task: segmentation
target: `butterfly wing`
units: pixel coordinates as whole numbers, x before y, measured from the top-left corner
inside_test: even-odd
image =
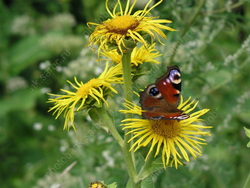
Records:
[[[156,119],[165,115],[163,107],[164,107],[165,103],[164,99],[162,98],[160,93],[157,94],[157,89],[155,85],[156,84],[151,84],[142,92],[140,92],[140,102],[143,112],[142,114],[143,118],[148,119]]]
[[[179,102],[181,90],[181,74],[180,70],[178,66],[171,66],[173,67],[168,67],[167,72],[162,76],[157,79],[155,84],[157,88],[161,94],[163,98],[167,101],[168,105],[173,107],[177,107]]]
[[[143,114],[143,118],[148,119],[171,119],[182,120],[188,118],[189,116],[185,114],[183,114],[183,111],[178,109],[177,106],[178,106],[181,89],[181,74],[179,69],[178,66],[171,66],[173,67],[168,67],[167,71],[164,75],[157,79],[155,84],[152,84],[147,87],[144,91],[140,93],[140,101],[142,108],[142,110],[144,110]]]

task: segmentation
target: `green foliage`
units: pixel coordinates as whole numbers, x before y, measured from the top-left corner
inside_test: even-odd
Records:
[[[117,181],[117,187],[125,187],[127,176],[125,172],[125,165],[119,147],[112,137],[102,130],[96,124],[91,122],[89,117],[82,114],[76,114],[76,123],[77,132],[62,131],[63,121],[62,117],[55,120],[51,113],[47,113],[50,105],[46,103],[48,97],[46,92],[60,93],[60,88],[71,89],[66,80],[73,80],[74,75],[85,82],[98,75],[104,69],[104,61],[98,62],[95,53],[85,46],[87,42],[85,35],[91,32],[86,26],[86,21],[99,22],[109,17],[104,8],[104,3],[96,0],[88,1],[34,1],[6,1],[0,3],[1,19],[0,42],[0,85],[1,89],[0,108],[0,150],[1,168],[0,177],[1,187],[50,187],[54,186],[73,187],[86,187],[92,182],[103,180],[107,185]],[[183,93],[184,98],[191,96],[200,100],[200,107],[212,109],[205,117],[205,124],[213,126],[208,144],[204,147],[203,156],[178,169],[173,168],[161,169],[155,163],[149,171],[154,173],[142,182],[143,187],[178,187],[240,187],[244,185],[247,179],[250,167],[249,158],[249,148],[245,147],[249,141],[242,127],[250,128],[250,91],[249,87],[250,61],[249,53],[250,39],[249,33],[250,29],[250,5],[248,1],[235,2],[231,1],[206,1],[200,13],[194,22],[189,26],[190,19],[197,8],[198,1],[185,1],[164,1],[152,14],[174,21],[171,25],[177,32],[168,33],[168,40],[163,41],[166,45],[157,44],[156,48],[164,55],[160,57],[161,65],[147,65],[142,69],[149,74],[134,81],[135,90],[139,91],[166,71],[166,66],[176,64],[181,68],[183,76]],[[121,108],[122,95],[117,101],[110,101],[109,106],[114,119],[118,124],[123,117],[117,110]],[[176,53],[171,61],[172,53]],[[186,28],[186,34],[182,35]]]
[[[250,138],[250,129],[248,129],[244,127],[246,136],[249,138]],[[247,145],[248,149],[250,146],[250,140]]]

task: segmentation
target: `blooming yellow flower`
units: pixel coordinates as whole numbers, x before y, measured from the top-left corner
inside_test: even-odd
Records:
[[[153,40],[156,36],[160,42],[159,36],[165,38],[166,36],[162,30],[176,31],[175,30],[163,24],[167,23],[171,23],[172,21],[164,19],[155,19],[158,17],[153,17],[149,16],[151,10],[161,3],[164,0],[161,0],[150,8],[148,8],[150,4],[153,0],[149,0],[149,1],[146,5],[143,10],[139,10],[132,14],[132,11],[137,1],[138,0],[134,0],[133,4],[130,7],[130,0],[127,0],[126,6],[127,7],[123,8],[120,0],[118,0],[112,11],[108,8],[108,0],[106,0],[106,9],[109,14],[112,18],[105,21],[100,24],[89,22],[88,25],[96,25],[94,32],[90,36],[89,40],[91,44],[100,44],[99,50],[106,48],[107,44],[111,43],[117,45],[121,53],[122,51],[122,47],[126,47],[124,40],[130,38],[135,42],[140,42],[146,45],[147,43],[144,38],[142,33],[146,33],[150,35]],[[117,7],[119,7],[119,11],[117,11]]]
[[[80,111],[85,105],[93,104],[93,102],[98,102],[96,103],[100,104],[102,100],[107,106],[107,102],[105,99],[108,94],[107,90],[111,90],[109,91],[116,93],[118,92],[112,87],[112,84],[117,83],[119,84],[123,82],[122,79],[122,69],[121,64],[111,67],[110,68],[107,62],[105,69],[98,78],[94,78],[86,83],[79,82],[74,77],[76,85],[68,81],[72,87],[77,90],[74,92],[62,89],[60,90],[67,93],[63,95],[57,94],[48,94],[57,98],[48,99],[48,103],[55,103],[53,107],[51,107],[49,111],[54,110],[53,115],[57,113],[56,120],[64,111],[64,116],[65,120],[64,125],[64,129],[68,129],[72,126],[75,131],[74,120],[74,112]]]
[[[93,182],[87,187],[90,188],[107,188],[107,186],[105,186],[103,182]]]
[[[191,113],[199,103],[194,101],[196,100],[190,101],[191,97],[184,102],[182,96],[178,108],[183,110],[185,114],[189,114],[190,118],[179,121],[177,120],[160,120],[138,119],[135,118],[123,120],[122,126],[124,126],[123,130],[126,129],[132,129],[126,134],[133,134],[133,136],[128,142],[134,141],[130,149],[135,151],[142,147],[149,145],[151,145],[145,160],[147,160],[149,154],[155,150],[154,157],[158,156],[161,151],[161,156],[164,168],[174,165],[177,169],[179,165],[183,165],[183,160],[190,162],[189,153],[195,160],[198,155],[202,155],[202,149],[201,145],[206,144],[205,139],[200,136],[209,135],[211,134],[204,129],[212,128],[204,125],[196,124],[201,121],[200,117],[209,111],[209,109],[205,109],[201,110]],[[127,110],[121,111],[124,113],[141,114],[142,112],[141,108],[134,104],[130,103],[126,105]]]
[[[155,43],[151,45],[141,46],[140,48],[136,47],[133,50],[131,54],[131,65],[138,66],[141,64],[145,63],[143,62],[148,62],[158,64],[160,64],[161,63],[153,58],[155,58],[162,55],[154,48],[155,44]],[[121,63],[122,61],[122,55],[115,49],[113,50],[104,50],[101,54],[109,58],[113,61],[117,63]]]

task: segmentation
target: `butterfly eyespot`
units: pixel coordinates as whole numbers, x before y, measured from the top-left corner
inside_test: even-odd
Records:
[[[177,70],[171,70],[170,73],[169,77],[172,83],[177,84],[179,84],[181,81],[181,75],[179,71]]]
[[[152,84],[148,89],[148,91],[149,95],[155,98],[160,99],[162,98],[162,96],[158,89],[156,88],[154,84]]]
[[[157,88],[155,87],[154,87],[150,89],[149,93],[151,96],[155,96],[159,94],[159,92]]]

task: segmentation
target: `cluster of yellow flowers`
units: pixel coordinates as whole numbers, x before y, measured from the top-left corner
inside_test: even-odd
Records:
[[[49,99],[48,103],[54,103],[54,106],[49,111],[53,111],[57,118],[63,113],[65,120],[64,129],[75,128],[74,123],[74,113],[98,104],[105,104],[108,108],[107,97],[112,93],[118,94],[113,86],[116,84],[122,84],[125,82],[123,66],[122,67],[123,56],[129,48],[130,44],[134,43],[131,54],[130,66],[142,66],[146,62],[160,64],[155,58],[161,55],[155,48],[154,40],[156,37],[161,44],[160,38],[167,38],[163,30],[176,31],[165,25],[167,23],[171,23],[171,20],[159,19],[150,15],[150,11],[160,4],[163,0],[151,6],[152,0],[147,3],[143,10],[139,10],[133,13],[133,9],[137,1],[135,0],[132,3],[128,0],[124,8],[119,0],[111,11],[108,6],[108,0],[106,0],[106,9],[111,18],[99,24],[95,23],[87,23],[96,27],[89,38],[89,45],[98,45],[98,54],[107,60],[105,69],[98,78],[92,78],[88,83],[79,82],[75,77],[75,84],[68,82],[76,91],[61,90],[66,93],[63,95],[49,94],[55,98]],[[155,157],[161,153],[162,162],[164,167],[183,165],[183,161],[190,162],[189,154],[195,159],[197,155],[202,155],[201,144],[205,144],[205,139],[200,137],[210,133],[205,130],[211,127],[196,123],[201,121],[200,117],[208,112],[208,108],[191,113],[196,107],[198,103],[189,99],[184,102],[182,96],[178,108],[191,115],[189,118],[180,121],[174,120],[153,120],[137,118],[128,118],[124,119],[121,125],[124,130],[128,130],[125,135],[132,135],[128,141],[132,143],[129,151],[135,151],[142,147],[151,146],[145,159],[145,161],[152,152]],[[141,115],[143,109],[130,101],[126,101],[125,106],[128,109],[119,111],[125,114]],[[150,36],[152,42],[148,42],[145,38],[146,35]]]

